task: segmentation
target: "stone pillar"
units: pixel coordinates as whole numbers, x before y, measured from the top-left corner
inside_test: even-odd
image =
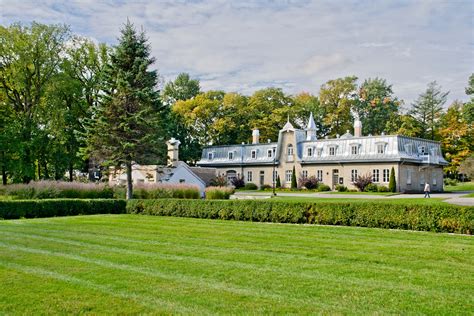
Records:
[[[252,133],[252,139],[253,137],[252,144],[258,144],[259,142],[259,131],[258,129],[254,129]]]
[[[170,140],[166,142],[168,149],[168,166],[177,167],[179,160],[179,149],[180,141],[175,139],[176,138],[171,138]]]

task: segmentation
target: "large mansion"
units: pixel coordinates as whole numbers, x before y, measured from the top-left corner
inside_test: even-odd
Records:
[[[440,144],[435,141],[397,135],[362,136],[362,124],[357,117],[354,123],[354,136],[348,131],[343,135],[333,138],[317,139],[315,122],[311,113],[306,130],[296,129],[288,121],[280,131],[277,142],[259,143],[259,129],[254,130],[252,144],[213,146],[204,148],[201,159],[197,164],[202,167],[215,167],[219,175],[225,175],[228,179],[243,176],[245,181],[254,183],[259,186],[266,185],[273,185],[276,176],[280,176],[282,186],[289,187],[294,166],[298,177],[315,176],[321,182],[333,188],[338,184],[342,184],[351,189],[355,188],[352,183],[358,176],[370,174],[374,183],[381,185],[388,186],[390,171],[394,167],[398,192],[422,192],[425,182],[430,183],[432,191],[443,191],[443,166],[447,164],[441,153]]]

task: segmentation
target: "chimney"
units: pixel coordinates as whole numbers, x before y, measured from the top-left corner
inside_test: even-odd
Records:
[[[357,117],[354,122],[354,137],[361,137],[362,135],[362,124],[359,118]]]
[[[254,129],[252,132],[252,137],[253,139],[252,144],[258,144],[259,142],[259,131],[258,129]]]
[[[175,139],[176,138],[171,138],[170,140],[166,142],[168,149],[168,166],[177,167],[179,160],[179,149],[180,141]]]

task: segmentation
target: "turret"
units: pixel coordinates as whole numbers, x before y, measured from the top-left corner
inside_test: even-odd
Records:
[[[311,112],[308,122],[306,130],[306,140],[315,140],[317,139],[316,134],[317,128],[315,122],[314,123],[313,113]]]

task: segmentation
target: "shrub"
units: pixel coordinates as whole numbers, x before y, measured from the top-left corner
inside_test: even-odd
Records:
[[[348,191],[348,188],[346,186],[342,185],[338,185],[340,184],[336,185],[335,190],[340,192],[344,192]]]
[[[0,218],[7,219],[32,218],[78,215],[107,214],[116,214],[125,213],[126,203],[124,200],[105,199],[49,199],[47,200],[20,200],[0,201]]]
[[[62,182],[64,181],[38,181],[27,184],[16,184],[8,185],[5,189],[4,194],[11,196],[15,199],[43,199],[66,198],[113,198],[114,194],[113,189],[106,184],[102,183]]]
[[[330,186],[329,186],[325,184],[319,184],[317,188],[318,191],[331,191],[331,190]]]
[[[268,190],[273,188],[271,185],[265,184],[261,186],[260,189],[261,190]]]
[[[366,185],[364,189],[364,192],[378,192],[378,185],[373,183],[370,183]]]
[[[408,201],[404,203],[393,203],[385,201],[329,202],[325,201],[309,202],[300,201],[295,202],[264,200],[229,200],[225,201],[209,200],[184,200],[163,199],[159,200],[131,200],[127,202],[127,213],[154,215],[220,219],[286,223],[300,223],[330,225],[340,225],[428,231],[472,234],[474,227],[474,207],[466,207],[451,205],[433,205],[419,204]]]
[[[396,183],[394,167],[391,168],[391,169],[389,181],[389,188],[388,186],[389,192],[396,192]]]
[[[456,186],[458,183],[459,182],[455,179],[445,178],[444,181],[444,185]]]
[[[149,183],[145,184],[136,184],[134,188],[133,194],[133,198],[144,199],[160,199],[165,198],[198,199],[200,198],[199,187],[195,185],[185,184],[156,183]]]
[[[257,190],[258,188],[259,187],[255,184],[250,182],[248,183],[246,183],[244,187],[245,190]]]
[[[233,186],[237,189],[237,188],[241,188],[245,186],[244,178],[242,177],[235,177],[237,178],[233,178],[231,182]]]
[[[276,188],[281,188],[282,187],[280,177],[278,174],[276,181]]]
[[[229,199],[230,197],[234,192],[235,191],[231,188],[225,187],[207,187],[205,193],[206,191],[205,198],[209,200],[218,200]]]
[[[295,166],[293,166],[291,181],[291,189],[297,189],[297,181],[296,177]]]
[[[316,177],[315,176],[311,176],[309,177],[300,177],[298,181],[300,187],[303,187],[309,190],[316,189],[318,185],[318,181]]]
[[[224,187],[228,185],[228,182],[226,177],[222,175],[220,175],[211,180],[210,183],[211,186],[215,186]]]
[[[372,176],[369,174],[366,175],[357,177],[356,181],[353,182],[354,186],[356,186],[361,192],[365,191],[366,186],[372,183]]]
[[[390,192],[389,188],[385,186],[378,186],[378,192]]]

